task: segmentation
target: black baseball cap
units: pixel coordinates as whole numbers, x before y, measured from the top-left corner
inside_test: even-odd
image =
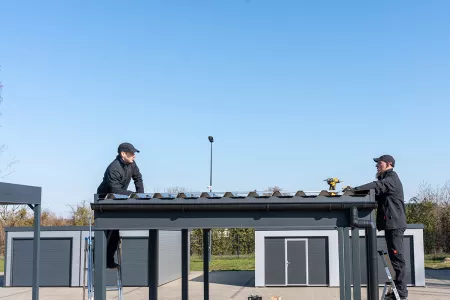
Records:
[[[135,152],[139,153],[140,151],[135,148],[131,143],[123,143],[119,145],[118,149],[118,153],[125,152],[135,153]]]
[[[376,162],[383,161],[387,163],[391,162],[393,167],[395,164],[395,158],[394,160],[393,156],[385,154],[386,155],[381,155],[380,157],[372,159]]]

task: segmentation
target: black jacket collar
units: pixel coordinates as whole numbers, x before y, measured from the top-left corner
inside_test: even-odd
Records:
[[[379,175],[378,178],[380,180],[386,177],[386,176],[394,171],[393,169],[390,169],[386,171]]]
[[[119,161],[122,166],[127,166],[131,164],[128,164],[124,161],[120,155],[117,155],[116,159]]]

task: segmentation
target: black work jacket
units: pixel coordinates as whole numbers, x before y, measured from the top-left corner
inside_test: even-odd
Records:
[[[375,189],[375,198],[378,204],[376,222],[378,230],[388,230],[393,229],[406,228],[406,219],[403,187],[401,182],[397,173],[391,169],[390,169],[379,176],[378,180],[364,185],[353,188],[357,191]]]
[[[128,187],[132,179],[133,179],[137,193],[144,193],[144,188],[143,184],[142,175],[136,163],[128,164],[124,162],[122,158],[118,155],[114,161],[108,166],[104,174],[103,180],[99,186],[97,190],[97,194],[104,195],[108,193],[112,193],[125,195],[129,195],[134,192],[128,190]]]

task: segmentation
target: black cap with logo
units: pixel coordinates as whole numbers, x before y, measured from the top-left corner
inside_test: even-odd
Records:
[[[376,162],[383,161],[387,163],[392,163],[393,168],[395,165],[395,158],[394,160],[393,156],[385,154],[386,155],[381,155],[380,157],[372,159]]]
[[[135,148],[131,143],[123,143],[119,145],[118,149],[118,153],[125,152],[135,153],[135,152],[139,153],[140,151]]]

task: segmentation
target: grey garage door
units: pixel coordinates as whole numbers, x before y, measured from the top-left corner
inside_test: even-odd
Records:
[[[40,260],[39,265],[40,279],[40,286],[57,286],[66,287],[70,286],[71,278],[72,238],[41,238],[40,249]],[[32,286],[33,239],[13,239],[12,244],[12,286]]]
[[[148,237],[122,237],[122,280],[123,286],[131,286],[133,287],[148,286],[148,272],[147,268],[148,256]],[[159,285],[169,282],[181,277],[181,231],[160,231],[159,236]],[[117,272],[114,270],[107,270],[107,277],[106,281],[107,285],[113,286],[117,285]]]
[[[286,245],[287,281],[287,285],[306,285],[308,281],[307,254],[307,243],[306,239],[286,239]]]
[[[414,261],[413,242],[413,238],[410,236],[404,236],[404,255],[406,263],[406,273],[405,280],[407,284],[414,284]],[[367,284],[367,266],[365,250],[366,248],[365,241],[365,237],[360,237],[360,245],[361,279],[361,283],[365,285]],[[380,285],[383,285],[388,279],[385,271],[383,262],[380,256],[378,256],[378,281]],[[384,236],[378,236],[377,239],[377,249],[387,251],[387,247]],[[352,253],[351,246],[350,248],[350,253]]]
[[[122,274],[123,286],[146,286],[148,281],[147,282],[148,274],[147,270],[148,252],[148,238],[122,238]],[[110,270],[107,273],[107,285],[117,285],[117,272]]]
[[[307,272],[308,285],[329,285],[328,274],[328,241],[327,237],[292,237],[287,238],[283,237],[267,237],[265,240],[265,286],[275,286],[286,285],[286,277],[288,278],[288,284],[296,284],[300,285],[305,283],[306,266],[300,257],[305,257],[305,245],[299,241],[295,243],[295,239],[302,239],[307,240]],[[298,266],[290,269],[285,267],[287,262],[295,263]],[[286,269],[288,273],[286,276]]]
[[[309,285],[329,285],[329,268],[328,237],[313,237],[308,239],[308,268],[309,272],[308,276],[309,281]]]
[[[285,276],[285,262],[285,238],[265,238],[265,285],[269,286],[272,285],[286,285]]]

